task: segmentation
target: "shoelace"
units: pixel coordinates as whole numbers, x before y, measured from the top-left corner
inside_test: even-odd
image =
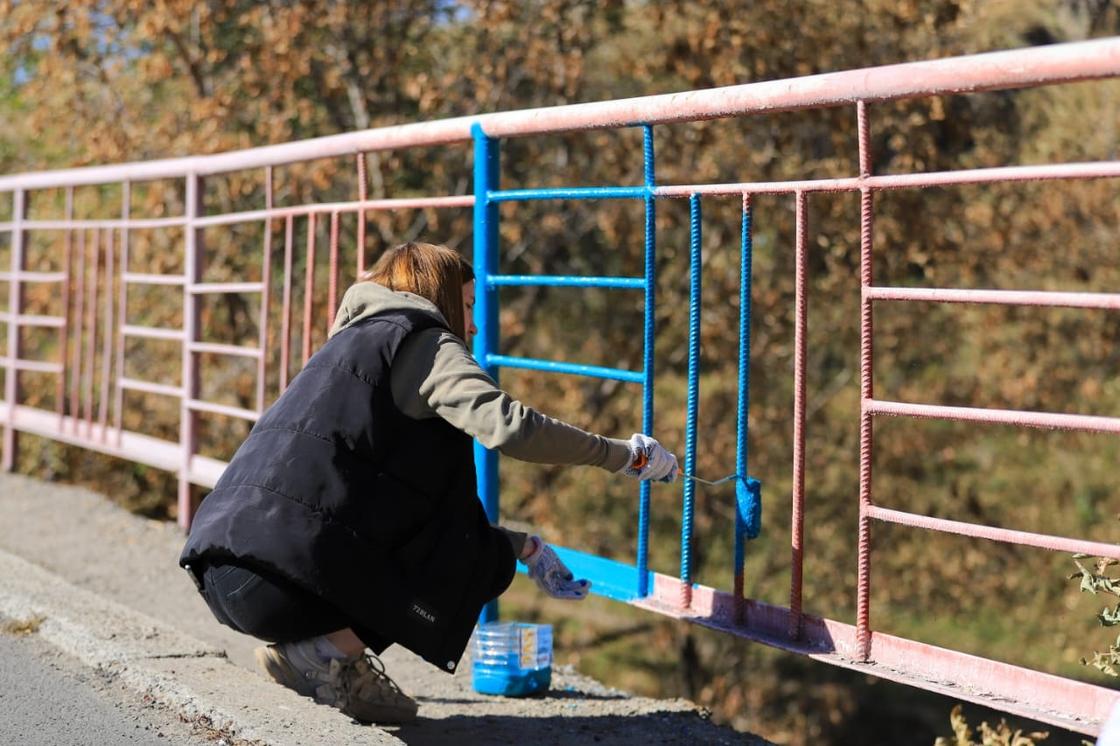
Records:
[[[315,700],[321,703],[336,705],[340,707],[345,706],[346,702],[342,701],[345,697],[345,692],[340,679],[343,667],[339,661],[331,660],[327,671],[322,674],[316,672],[314,679],[321,682],[315,689]]]
[[[332,660],[331,678],[339,693],[339,706],[346,707],[353,698],[363,699],[362,695],[372,687],[378,695],[378,699],[385,699],[385,693],[391,698],[406,697],[397,684],[385,671],[384,663],[375,655],[366,654],[352,661],[344,663]],[[363,668],[374,676],[366,676]]]

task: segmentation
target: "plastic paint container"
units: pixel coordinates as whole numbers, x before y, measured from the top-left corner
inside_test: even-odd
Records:
[[[551,678],[552,648],[552,626],[513,622],[493,622],[477,625],[472,640],[472,686],[478,693],[514,697],[524,696],[548,690]]]

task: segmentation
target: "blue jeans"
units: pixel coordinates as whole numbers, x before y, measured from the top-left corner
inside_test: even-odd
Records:
[[[294,642],[350,627],[375,653],[380,653],[392,643],[370,630],[357,627],[345,614],[316,596],[282,578],[240,564],[206,563],[199,577],[201,595],[218,621],[235,630],[272,643]]]

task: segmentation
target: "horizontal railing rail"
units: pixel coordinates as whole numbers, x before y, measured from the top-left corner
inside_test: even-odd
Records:
[[[538,109],[497,113],[382,128],[219,154],[0,176],[0,191],[51,188],[212,175],[375,151],[471,143],[471,127],[477,123],[489,136],[503,138],[652,124],[663,124],[848,105],[858,100],[874,102],[925,96],[1013,89],[1058,83],[1114,77],[1120,62],[1120,46],[1115,38],[901,64],[712,89]]]

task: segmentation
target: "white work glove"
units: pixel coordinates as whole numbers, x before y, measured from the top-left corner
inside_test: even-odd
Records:
[[[678,463],[676,457],[662,446],[657,440],[640,433],[634,433],[628,444],[631,453],[627,465],[617,472],[643,480],[654,480],[669,483],[674,481],[678,472]]]
[[[540,537],[534,535],[527,538],[527,543],[535,543],[533,550],[521,560],[528,568],[528,574],[543,592],[554,598],[569,600],[580,600],[586,597],[592,584],[584,579],[575,580],[572,573],[562,562],[551,547],[544,543]]]

